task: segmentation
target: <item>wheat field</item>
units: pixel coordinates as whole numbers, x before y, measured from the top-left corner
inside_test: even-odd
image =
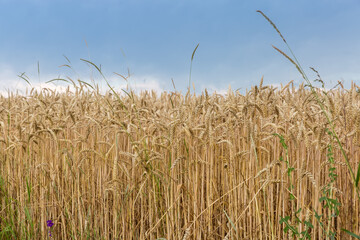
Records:
[[[49,90],[32,91],[27,97],[15,94],[0,99],[0,239],[200,239],[291,239],[292,235],[284,232],[285,224],[278,223],[285,215],[313,225],[307,232],[312,239],[325,239],[323,228],[328,228],[335,232],[338,239],[351,239],[340,230],[344,228],[360,234],[359,203],[348,170],[338,147],[326,132],[328,124],[310,91],[302,85],[296,90],[292,82],[278,89],[263,85],[262,82],[243,95],[230,90],[226,96],[204,93],[198,96],[188,93],[184,96],[178,92],[164,92],[158,97],[155,92],[145,92],[120,96],[110,92],[102,94],[95,90],[89,91],[80,81],[75,91],[57,92]],[[360,111],[360,88],[353,83],[350,90],[340,88],[329,91],[326,96],[318,90],[353,169],[359,165]],[[332,195],[340,202],[338,217],[329,219],[331,213],[319,199],[326,186],[330,186]],[[329,170],[337,174],[336,180],[329,185]],[[333,165],[328,160],[328,149],[329,143],[332,147]],[[283,136],[287,149],[274,134]],[[299,232],[304,231],[306,224],[299,224]],[[55,223],[51,228],[47,226],[48,219]],[[324,225],[317,221],[320,215]]]

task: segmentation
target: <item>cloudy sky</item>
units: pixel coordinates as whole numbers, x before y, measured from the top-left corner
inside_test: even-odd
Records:
[[[25,73],[33,87],[54,87],[53,83],[45,84],[50,79],[70,77],[75,80],[94,81],[105,89],[104,81],[90,66],[80,59],[88,60],[100,66],[111,85],[118,90],[126,88],[126,82],[113,72],[126,76],[130,68],[129,85],[135,89],[153,89],[157,91],[174,91],[172,78],[177,90],[185,93],[189,83],[190,61],[194,48],[199,44],[193,60],[191,79],[198,94],[206,88],[210,91],[225,92],[230,86],[234,90],[239,89],[243,93],[253,85],[259,84],[260,80],[264,74],[264,85],[284,85],[293,79],[297,84],[303,81],[300,75],[288,61],[271,47],[272,44],[289,53],[285,45],[271,26],[256,10],[261,10],[273,20],[288,42],[310,79],[317,78],[308,68],[313,67],[317,69],[329,88],[335,85],[338,80],[343,80],[345,87],[349,88],[352,80],[360,86],[360,2],[356,0],[320,0],[316,1],[268,0],[251,1],[229,0],[126,0],[0,0],[0,93],[19,90],[24,92],[28,84],[17,76]],[[73,70],[59,65],[70,64]],[[66,86],[57,81],[58,86]]]

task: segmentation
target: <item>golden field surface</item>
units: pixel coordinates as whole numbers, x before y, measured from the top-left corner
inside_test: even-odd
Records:
[[[80,83],[74,92],[33,91],[26,97],[14,94],[0,100],[0,239],[50,239],[49,230],[53,239],[181,239],[290,239],[292,234],[283,232],[287,224],[279,222],[287,215],[293,224],[299,219],[298,232],[306,231],[312,239],[325,239],[325,229],[336,233],[337,239],[351,239],[340,229],[344,228],[355,233],[360,234],[359,203],[349,171],[338,146],[326,131],[329,125],[312,93],[302,85],[296,90],[291,82],[278,89],[260,84],[243,95],[230,90],[226,96],[204,93],[199,96],[188,93],[184,96],[177,92],[166,93],[156,96],[155,92],[119,96],[113,93],[101,94],[97,91],[86,91],[86,86]],[[350,90],[338,88],[325,94],[316,90],[333,122],[352,169],[357,169],[360,157],[359,147],[360,133],[360,97],[359,88],[353,82]],[[331,217],[332,212],[320,199],[327,186],[332,198],[340,202],[338,217]],[[336,180],[330,183],[329,172],[337,174]],[[51,228],[46,225],[50,219],[54,224]],[[313,228],[307,228],[305,222],[312,224]],[[279,135],[283,137],[286,147],[281,141]],[[328,160],[332,155],[333,163]]]

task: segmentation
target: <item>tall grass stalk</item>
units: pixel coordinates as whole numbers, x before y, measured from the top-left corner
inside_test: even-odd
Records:
[[[321,108],[321,109],[327,120],[331,128],[331,131],[333,136],[336,140],[340,148],[346,163],[352,179],[353,181],[354,187],[356,190],[359,200],[360,198],[360,194],[358,184],[359,184],[360,174],[360,162],[357,169],[357,173],[356,178],[354,172],[351,166],[348,158],[344,150],[337,134],[335,131],[335,127],[333,121],[330,117],[328,112],[325,110],[325,106],[324,105],[320,99],[318,94],[315,90],[315,88],[310,81],[290,47],[285,39],[282,35],[278,28],[276,26],[261,10],[256,11],[263,15],[266,20],[270,23],[279,34],[291,53],[293,57],[293,59],[291,58],[282,51],[274,46],[272,47],[275,49],[284,56],[293,64],[294,64],[297,69],[300,73],[305,81],[308,82],[306,86],[310,87],[311,91],[314,95],[318,104]]]
[[[286,45],[291,54],[292,58],[278,48],[274,46],[272,47],[276,50],[290,61],[296,68],[302,76],[303,79],[307,82],[306,86],[310,87],[312,93],[326,118],[328,123],[330,126],[330,130],[327,129],[328,134],[333,138],[335,138],[343,156],[352,180],[353,186],[357,194],[357,199],[360,200],[359,182],[360,178],[360,164],[359,162],[356,173],[356,177],[350,163],[349,159],[337,134],[335,130],[335,126],[334,121],[330,116],[330,115],[325,109],[325,107],[314,87],[310,81],[298,60],[292,50],[276,25],[261,11],[257,10],[272,26],[277,32]],[[330,164],[331,164],[329,176],[331,180],[330,186],[327,186],[331,189],[324,192],[325,196],[320,199],[320,201],[326,201],[325,207],[329,208],[329,211],[335,210],[335,218],[338,213],[338,207],[339,203],[334,199],[332,199],[332,185],[335,181],[336,176],[337,176],[334,172],[335,168],[332,167],[333,161],[333,157],[330,155]],[[327,234],[327,238],[329,235],[331,239],[335,239],[334,238],[335,233],[330,231],[330,225],[328,225]],[[320,78],[319,80],[324,88],[323,92],[327,97],[327,94],[324,90],[325,90],[323,81]],[[330,144],[329,149],[330,153],[328,153],[332,155]],[[309,68],[317,73],[318,73],[314,68]],[[350,232],[346,230],[345,232]]]

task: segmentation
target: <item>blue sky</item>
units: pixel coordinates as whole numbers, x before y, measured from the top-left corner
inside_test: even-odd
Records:
[[[225,93],[230,84],[233,90],[239,89],[243,93],[253,85],[259,84],[261,78],[264,74],[264,84],[279,86],[293,80],[297,83],[303,82],[300,75],[288,61],[271,47],[272,44],[289,53],[285,45],[271,26],[256,10],[261,10],[272,19],[285,37],[310,78],[315,79],[315,75],[307,69],[314,66],[319,72],[329,89],[336,84],[338,80],[344,80],[345,87],[349,88],[352,80],[360,86],[360,2],[356,0],[325,0],[311,1],[275,0],[271,1],[209,0],[150,0],[117,1],[113,0],[51,0],[0,0],[0,92],[24,90],[27,84],[16,76],[25,72],[34,87],[55,85],[43,83],[54,78],[68,76],[86,81],[93,79],[101,86],[106,87],[100,77],[86,64],[79,59],[86,59],[100,65],[110,83],[118,90],[126,88],[126,82],[112,72],[126,75],[129,67],[131,75],[128,81],[131,87],[139,90],[152,89],[159,91],[173,91],[172,78],[178,91],[185,93],[189,82],[190,61],[193,50],[199,42],[192,66],[192,79],[197,93],[201,93],[206,87],[210,93],[214,91]],[[58,67],[68,63],[63,54],[70,60],[75,73],[64,67]],[[38,61],[40,68],[40,77],[38,73]]]

